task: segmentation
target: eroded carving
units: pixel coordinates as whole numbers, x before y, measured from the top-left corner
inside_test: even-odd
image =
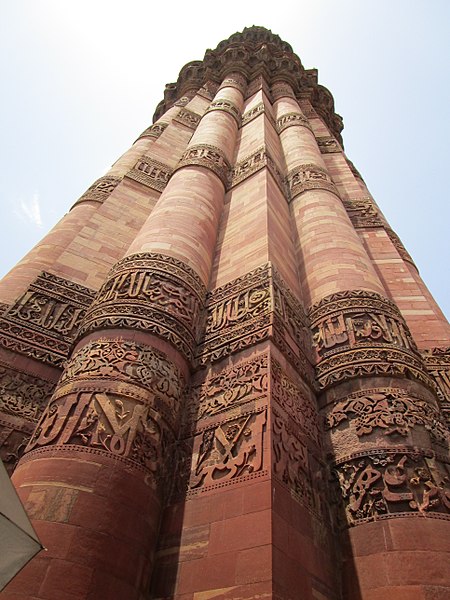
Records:
[[[146,186],[159,192],[162,192],[167,184],[173,172],[173,171],[169,166],[154,159],[148,156],[144,156],[139,159],[134,168],[127,173],[127,177],[145,185]]]
[[[213,101],[206,110],[205,114],[209,113],[213,111],[223,111],[231,115],[239,128],[241,124],[241,112],[235,104],[229,100],[224,98],[218,98]]]
[[[279,134],[289,127],[294,126],[302,126],[307,128],[311,131],[311,126],[307,118],[301,114],[294,112],[284,114],[276,120],[276,129]]]
[[[120,177],[110,176],[106,175],[96,180],[80,198],[75,203],[72,208],[81,203],[87,201],[93,201],[103,203],[105,200],[114,190],[118,186],[122,179]]]
[[[344,504],[347,525],[354,525],[365,521],[398,516],[407,513],[416,513],[447,518],[450,511],[449,464],[438,458],[432,452],[413,448],[400,448],[393,450],[378,450],[366,455],[361,454],[339,461],[334,470]]]
[[[204,287],[195,272],[185,264],[173,258],[151,253],[142,253],[128,256],[114,266],[106,282],[99,291],[94,302],[85,317],[80,333],[102,328],[123,327],[143,329],[154,333],[170,341],[188,358],[192,357],[195,341],[195,335],[205,295]]]
[[[404,389],[396,388],[377,388],[356,392],[337,402],[326,417],[326,428],[334,429],[344,422],[348,421],[359,437],[370,434],[375,429],[379,428],[383,430],[385,435],[398,434],[402,436],[407,436],[411,429],[417,425],[423,426],[436,441],[450,443],[450,433],[442,420],[438,410],[425,400],[414,396]]]
[[[263,440],[266,422],[266,409],[260,412],[252,413],[232,419],[204,431],[195,437],[190,485],[192,490],[223,486],[244,477],[250,477],[263,474]]]
[[[190,147],[185,151],[176,169],[179,169],[185,166],[195,165],[204,167],[214,172],[221,180],[226,188],[230,169],[230,165],[226,157],[221,149],[211,145],[203,144],[199,144]]]
[[[36,422],[41,414],[55,386],[53,382],[47,381],[22,372],[16,371],[5,365],[0,364],[0,410],[4,412],[31,422]]]
[[[328,136],[320,136],[315,138],[322,154],[341,152],[342,150],[339,144],[335,138]]]
[[[309,190],[323,189],[331,192],[340,197],[337,189],[325,169],[316,165],[310,164],[305,164],[290,170],[286,178],[290,200],[292,200],[297,196],[302,193]]]

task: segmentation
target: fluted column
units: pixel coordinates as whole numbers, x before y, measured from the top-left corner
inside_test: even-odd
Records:
[[[448,523],[449,494],[446,470],[448,461],[443,450],[449,442],[431,379],[425,369],[416,345],[397,306],[389,299],[339,197],[339,193],[325,165],[315,138],[289,86],[283,83],[273,86],[277,119],[288,171],[287,177],[292,211],[298,234],[299,262],[303,291],[311,306],[309,310],[316,364],[316,378],[319,391],[318,402],[326,424],[325,450],[331,458],[330,467],[338,498],[335,527],[340,531],[343,554],[343,593],[346,600],[392,597],[403,592],[403,587],[429,581],[428,568],[422,561],[424,549],[428,551],[427,540]],[[437,569],[445,573],[444,544],[436,544],[432,559]],[[410,565],[408,575],[397,574],[394,567],[397,562]],[[399,533],[405,529],[405,520],[398,517],[408,517],[408,537],[416,541],[412,545]]]
[[[79,342],[14,476],[15,485],[31,512],[37,530],[49,551],[43,562],[43,577],[38,583],[40,598],[50,600],[58,590],[57,572],[63,559],[67,586],[78,585],[79,598],[109,598],[129,600],[147,597],[161,508],[172,484],[171,475],[179,426],[181,393],[188,379],[209,276],[228,172],[232,158],[243,101],[243,77],[229,74],[200,123],[172,178],[124,258],[115,265],[83,320]],[[30,598],[31,591],[13,598]]]

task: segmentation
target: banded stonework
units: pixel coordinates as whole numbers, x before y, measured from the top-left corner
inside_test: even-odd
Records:
[[[5,311],[0,320],[0,345],[8,349],[58,367],[62,366],[69,353],[71,346],[88,306],[92,303],[94,296],[94,291],[88,288],[43,271],[19,299]]]
[[[117,263],[110,273],[104,286],[100,289],[83,322],[79,333],[83,335],[90,331],[121,327],[144,330],[168,340],[185,356],[191,360],[193,356],[196,342],[195,334],[201,315],[205,293],[204,287],[196,273],[184,263],[174,258],[155,253],[142,253],[129,256]]]
[[[88,189],[76,202],[73,207],[83,202],[90,201],[101,203],[103,203],[106,199],[114,190],[118,186],[121,181],[120,177],[105,175],[97,180],[94,184],[91,185]]]
[[[435,599],[449,596],[450,431],[450,332],[398,236],[393,232],[354,166],[344,153],[341,118],[335,111],[332,94],[320,84],[317,69],[306,69],[289,44],[264,28],[251,26],[183,67],[176,82],[167,85],[152,124],[47,236],[0,284],[0,453],[47,552],[37,556],[6,589],[5,600],[53,600],[69,589],[78,600],[140,600],[144,598],[290,599],[295,596],[318,600]],[[95,292],[77,282],[95,282]]]
[[[167,184],[172,174],[173,170],[167,165],[155,160],[152,158],[144,155],[136,164],[134,168],[128,172],[126,176],[158,192],[162,192]]]

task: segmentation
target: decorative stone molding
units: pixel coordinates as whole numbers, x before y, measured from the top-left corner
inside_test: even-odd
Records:
[[[211,81],[207,81],[197,92],[197,95],[209,101],[213,100],[217,92],[218,88],[218,84],[215,83]]]
[[[192,465],[188,496],[200,491],[207,491],[227,486],[245,480],[266,476],[268,471],[264,467],[264,456],[263,451],[267,417],[265,408],[259,410],[243,414],[207,428],[194,437],[192,459]]]
[[[156,139],[160,137],[167,127],[168,127],[169,123],[161,122],[157,122],[149,127],[143,131],[137,139],[140,139],[145,137],[152,138]]]
[[[195,165],[207,168],[217,175],[221,180],[226,188],[230,169],[230,165],[222,150],[214,146],[206,144],[199,144],[190,147],[185,151],[175,170],[177,170],[185,166]]]
[[[218,373],[209,375],[205,381],[190,388],[186,394],[185,411],[185,416],[188,426],[188,430],[194,429],[198,426],[202,427],[202,419],[223,418],[223,414],[231,410],[235,415],[237,410],[248,412],[246,406],[249,402],[253,404],[258,401],[267,402],[269,359],[267,353],[261,353],[249,359],[241,361],[231,367],[224,369]]]
[[[449,428],[450,428],[450,348],[434,348],[422,352],[422,356],[427,370],[433,378],[436,383],[436,391],[440,404],[442,412]]]
[[[128,256],[115,265],[86,315],[80,330],[80,336],[90,331],[121,327],[129,329],[138,329],[150,332],[171,342],[188,360],[192,360],[195,344],[195,337],[206,291],[197,274],[184,263],[172,257],[154,253],[142,253]]]
[[[201,119],[201,115],[194,112],[185,108],[181,108],[177,115],[173,120],[174,121],[182,124],[193,130],[196,129]]]
[[[376,205],[370,197],[364,197],[360,198],[344,198],[342,201],[352,223],[356,229],[363,228],[370,228],[385,227],[386,223],[381,216]]]
[[[424,368],[415,343],[401,314],[396,305],[377,293],[362,290],[355,290],[334,294],[325,298],[311,308],[309,313],[313,338],[313,346],[316,352],[316,375],[320,387],[324,388],[344,380],[367,375],[386,374],[396,375],[407,374],[423,382],[432,387],[432,383]]]
[[[249,98],[259,91],[262,90],[270,102],[272,99],[270,89],[265,79],[262,75],[260,75],[252,79],[252,80],[248,86],[246,92],[246,96],[245,100]]]
[[[305,164],[294,168],[288,172],[286,179],[289,195],[291,201],[299,195],[307,191],[320,189],[328,191],[340,197],[339,193],[335,185],[325,169],[316,165],[310,164]]]
[[[198,350],[198,363],[203,364],[217,361],[231,354],[270,338],[293,364],[307,381],[312,381],[313,373],[308,353],[309,343],[309,334],[303,309],[289,292],[269,262],[251,272],[209,293],[207,299],[207,317],[205,333]]]
[[[266,110],[265,111],[265,106],[263,102],[260,102],[243,114],[241,122],[241,126],[243,127],[257,117],[262,114],[268,114]]]
[[[47,403],[55,386],[55,383],[13,369],[9,366],[5,364],[0,364],[0,411],[7,414],[24,419],[29,422],[37,422]]]
[[[30,286],[26,292],[0,317],[0,345],[8,349],[37,359],[55,366],[61,366],[66,358],[88,306],[92,303],[94,296],[94,291],[90,289],[43,271]]]
[[[239,128],[241,124],[241,113],[237,106],[229,100],[224,98],[220,98],[213,101],[206,110],[205,114],[218,110],[223,111],[232,116],[236,123]]]
[[[272,157],[265,146],[263,146],[253,153],[235,165],[230,174],[230,179],[228,189],[231,189],[255,173],[266,167],[267,167],[284,196],[286,196],[286,188],[283,178]]]
[[[182,68],[176,83],[168,84],[164,92],[164,99],[158,104],[153,120],[160,118],[164,112],[189,90],[197,90],[207,82],[213,81],[222,86],[231,85],[245,94],[246,81],[250,82],[248,97],[266,84],[274,89],[273,100],[287,95],[308,101],[324,121],[331,133],[342,145],[341,132],[343,127],[342,118],[335,113],[332,95],[325,87],[318,84],[317,77],[317,70],[313,69],[306,70],[290,46],[264,28],[252,27],[234,35],[219,44],[215,50],[207,50],[203,61],[192,61]],[[228,78],[224,83],[222,78]]]
[[[173,172],[173,170],[167,165],[147,156],[142,156],[133,169],[128,172],[126,176],[158,192],[162,192],[167,184]]]
[[[95,181],[88,189],[75,203],[72,207],[72,209],[76,206],[87,201],[92,201],[100,203],[103,203],[119,184],[123,179],[119,177],[111,176],[106,175]]]
[[[317,143],[322,154],[342,152],[342,149],[337,141],[334,137],[326,136],[316,137]]]
[[[339,514],[341,526],[351,526],[375,520],[419,515],[438,518],[450,519],[450,491],[448,473],[449,466],[448,459],[434,455],[433,450],[405,447],[401,448],[376,449],[368,453],[364,452],[352,454],[339,460],[333,470],[336,478],[338,493],[344,504],[344,513]]]
[[[164,354],[152,348],[121,339],[91,341],[77,352],[69,362],[55,393],[49,403],[26,449],[27,457],[46,448],[50,450],[64,448],[71,450],[82,447],[86,452],[102,453],[143,469],[150,475],[155,486],[167,477],[171,452],[174,442],[183,380],[179,371]]]
[[[358,437],[369,435],[375,430],[382,429],[385,435],[395,435],[407,436],[414,427],[421,426],[426,429],[434,440],[448,446],[450,442],[450,433],[444,423],[438,410],[424,399],[401,388],[386,387],[362,390],[351,394],[337,401],[326,417],[326,428],[331,430],[340,427],[343,422],[351,427]]]
[[[276,129],[279,134],[286,129],[291,126],[302,126],[307,128],[311,131],[311,127],[309,123],[308,119],[299,113],[291,112],[292,113],[287,113],[278,118],[276,122]]]
[[[271,87],[271,94],[273,102],[275,102],[280,99],[286,97],[296,99],[295,95],[292,89],[289,85],[281,84],[283,83],[279,83]]]
[[[279,363],[272,358],[270,371],[271,375],[271,392],[272,398],[279,406],[300,427],[300,431],[304,434],[319,447],[322,445],[321,437],[321,432],[319,428],[319,416],[314,401],[306,391],[304,386],[288,377]]]
[[[244,97],[247,87],[247,80],[245,76],[237,72],[232,73],[228,73],[225,79],[221,83],[219,87],[219,91],[220,90],[227,87],[232,87],[240,91]]]

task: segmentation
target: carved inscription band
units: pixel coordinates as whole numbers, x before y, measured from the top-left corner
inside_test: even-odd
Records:
[[[311,308],[310,315],[313,343],[317,358],[316,375],[321,388],[358,376],[374,374],[409,374],[430,386],[432,383],[424,368],[418,351],[405,322],[398,309],[392,302],[377,293],[360,290],[355,290],[331,295]]]
[[[155,123],[143,131],[137,139],[140,139],[146,137],[157,139],[165,130],[168,127],[169,123],[161,122],[157,122],[159,123]]]
[[[241,113],[237,106],[229,100],[224,98],[215,100],[210,104],[205,113],[206,114],[216,110],[223,111],[231,115],[239,128],[241,124]]]
[[[122,327],[131,329],[135,328],[150,332],[169,341],[188,359],[192,359],[195,345],[195,337],[206,291],[196,273],[182,262],[170,257],[154,253],[143,253],[129,256],[117,263],[110,273],[106,282],[99,291],[94,302],[85,317],[80,334],[95,330]]]
[[[294,126],[302,126],[307,128],[311,130],[311,127],[309,123],[308,119],[299,113],[291,112],[293,113],[287,113],[278,118],[276,122],[276,129],[279,134],[289,127]]]
[[[176,170],[186,166],[195,165],[207,168],[217,175],[221,180],[225,187],[227,186],[228,177],[231,168],[229,163],[222,150],[214,146],[205,144],[199,144],[190,147],[186,150],[176,168]]]
[[[173,170],[167,165],[147,156],[142,156],[138,161],[133,169],[128,172],[126,176],[145,185],[146,186],[159,192],[162,192],[167,184],[173,172]]]
[[[325,169],[313,164],[304,164],[306,165],[301,165],[289,171],[286,177],[290,200],[307,191],[321,189],[331,192],[341,198],[335,185]]]
[[[108,176],[103,176],[94,182],[88,189],[75,203],[72,207],[73,208],[83,202],[90,201],[101,203],[103,203],[106,199],[114,190],[118,186],[122,179],[120,177]]]

